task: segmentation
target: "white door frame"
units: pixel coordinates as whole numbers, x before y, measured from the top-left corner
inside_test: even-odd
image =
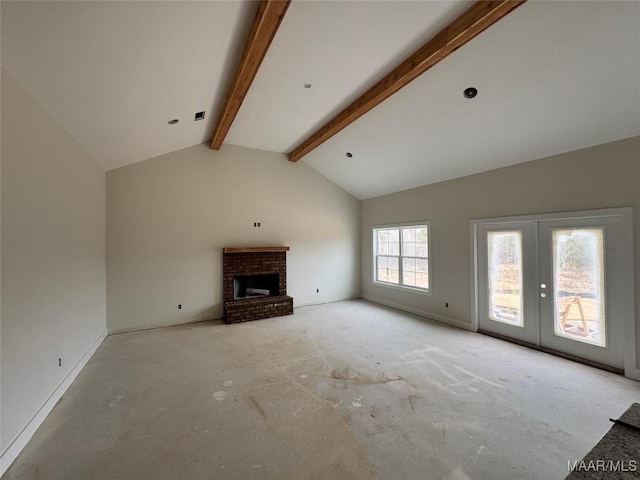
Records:
[[[522,221],[570,220],[588,217],[619,217],[621,220],[620,241],[621,239],[623,318],[624,348],[624,373],[626,377],[640,381],[640,370],[637,356],[634,293],[633,232],[632,207],[614,208],[516,216],[492,218],[474,219],[470,220],[470,258],[471,286],[471,330],[477,331],[479,314],[478,307],[478,254],[477,250],[478,226],[487,223],[495,224]]]

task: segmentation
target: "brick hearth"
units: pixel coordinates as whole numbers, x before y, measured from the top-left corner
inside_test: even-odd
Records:
[[[293,314],[293,299],[286,295],[287,278],[286,273],[286,252],[290,247],[234,248],[229,247],[223,250],[223,288],[224,322],[231,323],[261,319],[284,315]],[[272,292],[271,296],[254,298],[234,299],[234,276],[264,275],[267,274],[278,274],[278,292]]]

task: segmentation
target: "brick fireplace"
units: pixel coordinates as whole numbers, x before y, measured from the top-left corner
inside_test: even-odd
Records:
[[[293,310],[293,299],[286,294],[287,279],[286,274],[286,253],[290,247],[227,247],[223,249],[223,297],[224,319],[225,323],[235,323],[292,314]]]

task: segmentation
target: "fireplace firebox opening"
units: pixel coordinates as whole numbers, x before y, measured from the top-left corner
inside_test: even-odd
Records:
[[[247,275],[239,276],[234,276],[233,279],[234,300],[249,298],[275,296],[279,296],[279,274],[276,273],[272,274]]]

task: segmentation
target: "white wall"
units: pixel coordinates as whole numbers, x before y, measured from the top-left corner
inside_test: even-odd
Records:
[[[203,144],[107,172],[107,321],[109,333],[220,318],[222,314],[222,248],[226,246],[256,246],[285,245],[291,248],[287,255],[288,294],[294,298],[294,305],[299,306],[359,297],[359,202],[303,162],[291,163],[281,154],[224,144],[220,151],[212,151]],[[253,222],[261,222],[261,228],[253,228]]]
[[[414,189],[362,201],[361,234],[362,295],[446,321],[469,327],[471,321],[470,300],[470,250],[469,221],[473,219],[630,206],[634,208],[634,248],[636,293],[640,284],[640,136],[628,139]],[[428,296],[388,289],[372,284],[372,226],[393,223],[411,222],[431,219],[432,295]],[[640,323],[640,295],[635,295],[636,326]],[[640,353],[640,338],[637,349]]]
[[[3,71],[1,78],[2,119],[1,124],[1,246],[1,447],[2,451],[1,472],[7,467],[105,335],[105,173],[41,107]],[[62,366],[58,367],[58,358],[62,358]]]

